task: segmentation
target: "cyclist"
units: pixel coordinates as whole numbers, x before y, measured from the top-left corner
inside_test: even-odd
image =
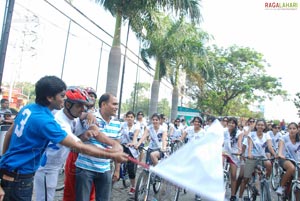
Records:
[[[289,160],[286,159],[291,159],[297,162],[299,162],[300,155],[299,151],[300,143],[300,138],[297,123],[293,122],[288,125],[288,134],[283,136],[280,140],[279,143],[278,153],[279,161],[280,166],[286,171],[281,180],[280,185],[276,191],[277,194],[282,195],[285,189],[285,187],[286,183],[290,180],[295,172],[296,169],[294,164]]]
[[[231,159],[234,163],[230,163],[231,183],[231,194],[230,201],[235,201],[236,199],[236,191],[237,177],[236,179],[237,171],[238,167],[240,167],[240,158],[236,155],[234,154],[240,154],[241,152],[241,147],[239,147],[238,142],[242,140],[243,135],[239,135],[242,133],[238,130],[238,122],[236,118],[232,117],[230,117],[229,119],[228,117],[228,122],[227,126],[228,128],[229,129],[224,132],[224,146],[223,150],[224,150],[226,154],[228,154]]]
[[[248,134],[252,131],[254,131],[255,125],[255,119],[251,117],[246,121],[245,127],[244,125],[242,131],[242,137],[243,135],[241,142],[237,142],[239,143],[239,147],[242,147],[241,155],[241,159],[239,175],[237,180],[236,191],[235,193],[237,193],[237,191],[239,188],[242,182],[244,175],[245,162],[245,158],[248,157]]]
[[[182,127],[180,127],[180,119],[178,118],[176,118],[174,122],[174,126],[172,126],[172,128],[170,130],[170,138],[173,140],[179,140],[182,135],[183,131]]]
[[[193,126],[188,127],[183,133],[180,139],[180,141],[184,141],[188,143],[192,141],[201,139],[205,134],[206,133],[204,129],[202,127],[203,122],[201,117],[197,116],[196,116],[192,119],[191,123]],[[195,200],[201,200],[201,196],[199,195],[195,195]]]
[[[147,126],[147,123],[145,119],[144,120],[144,115],[142,111],[138,111],[140,112],[137,112],[137,119],[136,124],[139,128],[139,132],[140,130],[138,137],[137,136],[137,141],[139,141],[143,134]],[[139,157],[139,161],[141,162],[143,160],[144,156],[144,152],[143,150],[144,144],[143,142],[140,146],[139,151],[140,152]]]
[[[272,144],[273,148],[275,151],[276,152],[278,151],[278,147],[279,141],[282,137],[283,136],[281,132],[279,132],[280,128],[277,124],[272,124],[271,126],[271,130],[269,131],[268,132],[272,140]],[[270,158],[270,154],[268,148],[266,151],[268,157]]]
[[[138,125],[134,124],[135,115],[132,111],[128,111],[125,116],[126,118],[126,123],[124,123],[121,129],[121,144],[123,145],[123,149],[125,153],[126,153],[130,156],[136,158],[138,158],[139,155],[137,150],[130,146],[134,146],[135,142],[137,141],[137,137],[140,131],[140,129]],[[136,166],[133,162],[129,161],[128,161],[126,165],[128,171],[128,175],[131,183],[131,187],[128,194],[133,195],[135,192],[135,188]]]
[[[188,142],[199,139],[205,135],[205,130],[201,127],[203,122],[202,120],[203,119],[198,116],[196,116],[192,119],[191,124],[192,122],[193,126],[188,127],[183,133],[180,139],[182,141],[183,141],[187,138],[186,142],[187,141]]]
[[[150,137],[150,141],[149,146],[146,157],[146,162],[154,165],[155,166],[158,162],[164,155],[163,151],[167,150],[166,149],[167,143],[167,131],[165,127],[160,124],[160,118],[161,118],[159,114],[155,113],[156,114],[153,114],[151,118],[152,124],[150,125],[146,128],[144,133],[140,140],[139,140],[135,146],[136,150],[144,141],[148,136]]]
[[[265,149],[268,145],[270,152],[273,156],[276,156],[276,154],[274,150],[273,151],[272,143],[271,139],[268,133],[264,133],[264,132],[267,127],[266,121],[264,119],[260,119],[256,121],[256,122],[254,131],[249,133],[247,143],[248,141],[248,158],[245,163],[244,177],[240,188],[239,199],[242,199],[245,187],[251,177],[256,165],[257,161],[254,157],[266,157]],[[264,161],[264,165],[266,168],[266,175],[268,179],[271,173],[272,165],[270,161]]]
[[[165,129],[166,129],[168,133],[169,131],[169,126],[166,122],[166,116],[164,114],[160,114],[160,123],[164,128]]]
[[[221,123],[225,130],[228,128],[228,117],[226,116],[222,118]]]
[[[204,130],[207,131],[207,130],[215,120],[216,118],[213,116],[209,116],[206,121],[206,125],[204,126]]]

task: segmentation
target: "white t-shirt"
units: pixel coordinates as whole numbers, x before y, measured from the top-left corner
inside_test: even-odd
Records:
[[[168,132],[167,131],[161,124],[158,130],[156,132],[155,130],[153,126],[154,125],[151,125],[147,127],[147,128],[149,132],[150,141],[149,146],[150,149],[160,149],[162,146],[162,137],[164,132]]]
[[[286,158],[295,160],[297,163],[300,159],[300,141],[293,144],[290,139],[289,134],[283,136],[279,139],[284,142],[284,145],[283,154]]]
[[[69,148],[64,146],[60,144],[55,144],[51,142],[50,142],[47,147],[43,156],[41,160],[41,167],[38,169],[47,169],[58,170],[62,167],[61,166],[65,161],[67,157],[69,152]],[[63,108],[55,113],[55,119],[61,127],[67,134],[75,139],[75,141],[80,141],[80,139],[74,134],[77,127],[77,125],[81,125],[79,118],[77,118],[73,120],[69,119],[63,111]]]
[[[252,140],[253,144],[251,154],[252,152],[252,155],[257,157],[260,156],[266,156],[265,151],[266,146],[267,148],[267,140],[271,140],[269,133],[263,133],[262,138],[259,138],[257,135],[256,131],[252,131],[254,132],[249,133],[248,138]],[[249,142],[248,143],[249,145]]]
[[[138,128],[139,130],[139,125],[135,124],[132,125],[130,129],[127,122],[125,123],[121,126],[121,144],[124,144],[131,143],[133,139],[134,133],[135,133]]]
[[[272,143],[274,150],[278,150],[278,145],[279,141],[282,137],[283,135],[279,132],[278,131],[276,135],[274,135],[273,131],[270,131],[268,132],[272,140]]]
[[[146,127],[147,127],[147,123],[145,119],[144,119],[140,122],[141,121],[137,121],[135,125],[138,127],[139,127],[140,131],[138,137],[136,138],[140,139],[143,135]]]
[[[204,136],[206,132],[205,131],[205,130],[201,128],[198,132],[195,132],[194,127],[195,126],[191,126],[189,127],[185,130],[187,134],[187,136],[186,136],[188,140],[188,142],[195,141],[193,140],[198,140]]]

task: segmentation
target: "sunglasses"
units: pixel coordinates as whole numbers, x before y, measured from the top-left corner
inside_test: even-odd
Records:
[[[248,122],[253,123],[256,121],[252,120]]]

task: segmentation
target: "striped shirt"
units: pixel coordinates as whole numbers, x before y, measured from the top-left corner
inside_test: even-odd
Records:
[[[111,159],[98,158],[80,153],[76,161],[75,165],[80,168],[96,172],[104,173],[105,172],[110,171],[110,161]],[[111,120],[108,122],[105,121],[100,114],[101,113],[98,113],[96,118],[97,120],[97,124],[99,128],[99,132],[100,131],[112,139],[117,140],[121,139],[121,132],[120,134],[121,125],[119,121]],[[94,138],[90,138],[89,140],[84,143],[88,144],[92,144],[100,148],[101,148],[105,149],[110,147],[109,146],[103,143],[99,142]]]

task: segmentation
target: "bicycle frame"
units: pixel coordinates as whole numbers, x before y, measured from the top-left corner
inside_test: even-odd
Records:
[[[291,196],[291,201],[293,201],[300,200],[300,181],[298,177],[299,175],[300,166],[300,162],[297,162],[293,160],[289,160],[292,161],[296,168],[295,169],[295,173],[291,183],[291,192],[290,190]],[[297,198],[298,196],[298,200]]]
[[[225,192],[226,190],[229,186],[229,180],[230,176],[229,178],[230,174],[229,176],[230,170],[230,163],[228,161],[228,157],[227,155],[223,155],[224,159],[223,164],[223,170],[224,184],[224,188]]]
[[[267,181],[266,172],[266,168],[264,166],[264,162],[268,160],[272,160],[274,159],[270,159],[262,158],[259,157],[254,160],[257,160],[258,164],[256,167],[257,170],[260,171],[260,186],[261,190],[260,199],[262,201],[267,201],[271,200],[271,194],[268,182]]]

